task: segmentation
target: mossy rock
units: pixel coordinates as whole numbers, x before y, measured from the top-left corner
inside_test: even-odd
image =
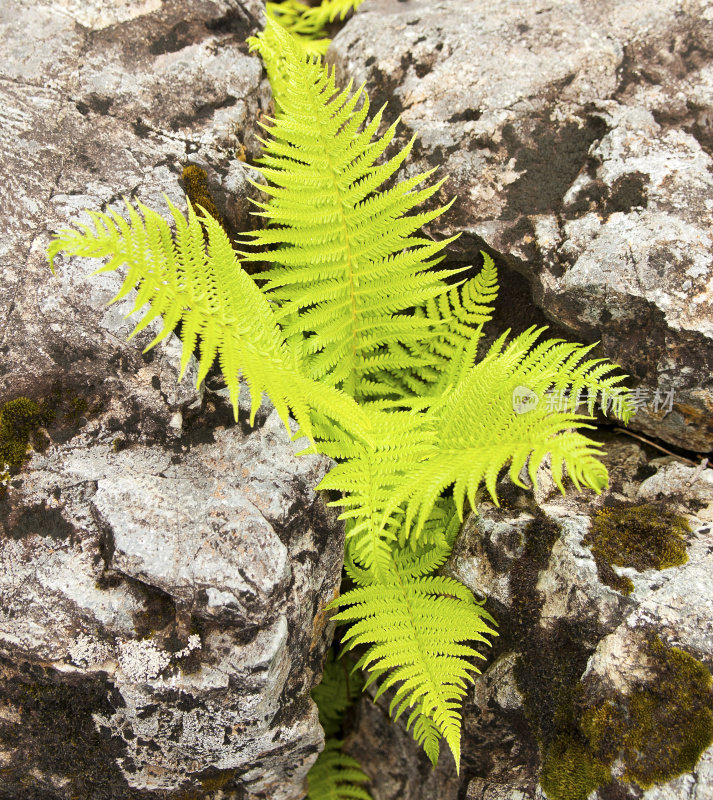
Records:
[[[691,531],[685,517],[648,505],[603,508],[593,516],[590,530],[584,541],[592,550],[602,582],[625,594],[632,593],[634,586],[630,578],[617,574],[611,566],[632,567],[638,571],[653,569],[661,570],[686,563],[687,559],[685,538]]]
[[[587,737],[593,754],[598,759],[610,761],[620,756],[625,764],[624,780],[634,783],[645,789],[657,783],[666,782],[679,775],[692,771],[704,750],[713,742],[713,678],[704,665],[688,654],[675,647],[667,648],[658,637],[650,637],[646,652],[654,673],[653,678],[626,697],[609,700],[586,710],[582,719],[582,729]]]
[[[47,441],[46,437],[39,435],[39,429],[54,420],[54,411],[25,397],[20,397],[5,403],[0,409],[0,495],[12,476],[20,469],[28,454],[32,442],[37,450],[41,450],[46,447]]]
[[[586,800],[592,791],[610,782],[611,774],[609,767],[594,757],[587,745],[570,736],[563,736],[554,742],[548,750],[543,762],[540,778],[540,783],[549,800]]]
[[[182,172],[182,178],[186,194],[197,213],[201,213],[201,209],[216,220],[230,237],[223,218],[214,201],[209,189],[207,172],[196,165],[187,165]]]

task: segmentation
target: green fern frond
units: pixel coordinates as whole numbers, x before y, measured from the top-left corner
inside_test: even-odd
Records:
[[[306,37],[313,37],[322,36],[327,26],[337,20],[343,21],[349,13],[359,7],[364,0],[323,0],[318,6],[311,6],[296,0],[282,0],[282,2],[268,2],[266,6],[268,17],[276,21],[290,33]]]
[[[413,315],[416,320],[428,320],[438,334],[431,339],[404,347],[400,344],[391,345],[392,349],[401,350],[419,368],[406,368],[390,375],[384,374],[379,375],[381,383],[399,395],[412,395],[416,397],[439,395],[448,384],[450,375],[467,351],[473,360],[485,324],[491,319],[498,290],[496,267],[491,257],[482,250],[483,266],[475,276],[461,285],[452,287],[447,293],[416,308]],[[378,402],[379,407],[386,407],[388,403]]]
[[[438,756],[438,738],[445,738],[459,769],[460,757],[460,704],[474,673],[480,672],[467,658],[485,658],[482,654],[464,642],[489,642],[485,635],[498,635],[489,624],[495,622],[465,586],[450,578],[422,574],[425,566],[423,555],[401,550],[391,560],[390,565],[371,583],[347,592],[332,603],[332,607],[344,609],[331,618],[338,623],[352,623],[342,639],[345,651],[364,644],[369,646],[355,666],[371,672],[367,685],[382,677],[376,698],[390,689],[396,689],[388,709],[395,720],[410,708],[409,726],[417,722],[414,732],[417,741],[425,746],[432,760]]]
[[[371,434],[376,445],[372,446],[362,443],[353,446],[349,459],[335,466],[322,480],[317,488],[343,492],[343,497],[329,505],[340,505],[346,509],[339,517],[350,521],[346,534],[350,554],[375,577],[383,580],[390,570],[392,544],[399,537],[400,521],[394,517],[382,525],[382,513],[389,505],[394,492],[419,465],[420,461],[432,450],[435,431],[425,426],[426,415],[409,412],[373,412],[370,416],[372,423]]]
[[[258,52],[264,64],[272,91],[276,114],[282,114],[282,97],[286,91],[291,79],[289,63],[282,50],[281,39],[277,31],[277,25],[268,24],[258,35],[247,39],[250,51]],[[326,51],[329,43],[329,39],[317,40],[302,37],[292,36],[294,47],[299,50],[304,58],[321,57]],[[268,3],[268,19],[271,19],[270,8],[271,4]]]
[[[597,394],[615,399],[615,413],[626,420],[632,411],[628,389],[619,385],[625,376],[611,374],[615,366],[583,358],[591,348],[550,339],[534,346],[543,329],[531,328],[506,345],[506,334],[495,342],[484,359],[474,365],[468,352],[474,349],[475,338],[460,355],[457,371],[449,373],[451,382],[422,414],[408,411],[373,413],[376,446],[362,446],[347,462],[337,465],[317,487],[344,492],[344,497],[332,504],[345,507],[341,519],[355,519],[350,535],[357,538],[355,553],[363,568],[378,571],[386,566],[388,549],[397,537],[403,544],[417,515],[418,519],[414,534],[418,538],[441,494],[451,485],[458,515],[462,522],[465,495],[475,509],[475,493],[482,484],[497,504],[496,482],[501,471],[509,465],[511,480],[523,487],[519,472],[527,465],[532,486],[536,486],[536,470],[549,453],[554,482],[564,493],[564,469],[576,488],[588,487],[599,493],[607,484],[607,471],[599,459],[600,447],[575,429],[590,428],[591,417],[567,409],[550,408],[548,391],[577,393],[587,388],[591,407]],[[538,400],[536,406],[523,411],[514,400],[521,391]]]
[[[436,270],[448,242],[433,242],[417,231],[446,209],[408,215],[417,204],[435,195],[442,183],[421,188],[431,171],[391,185],[414,142],[386,161],[380,160],[395,136],[396,124],[377,138],[382,112],[368,122],[369,104],[363,89],[338,91],[333,78],[296,38],[272,22],[253,43],[266,60],[278,107],[261,164],[268,201],[256,204],[269,227],[253,235],[254,244],[268,250],[245,257],[274,263],[259,276],[263,289],[243,270],[224,232],[213,218],[198,218],[189,203],[187,220],[169,203],[176,233],[154,212],[138,204],[143,217],[127,203],[129,221],[116,214],[91,214],[94,225],[61,232],[49,247],[50,265],[58,252],[111,259],[100,271],[130,267],[116,301],[137,287],[133,313],[144,309],[133,335],[160,316],[164,326],[149,348],[182,325],[181,376],[200,340],[199,385],[217,357],[237,416],[238,378],[243,375],[251,391],[251,424],[265,390],[289,430],[289,412],[316,449],[340,461],[316,488],[340,490],[346,529],[346,570],[357,586],[335,602],[336,621],[352,623],[343,640],[346,648],[366,647],[359,662],[380,685],[377,694],[393,692],[390,710],[396,719],[408,710],[407,726],[435,764],[442,737],[460,764],[460,703],[477,668],[470,659],[483,656],[468,643],[489,641],[492,619],[461,583],[433,574],[449,556],[467,498],[474,507],[476,492],[483,484],[496,502],[496,480],[505,467],[518,485],[525,467],[534,485],[537,468],[548,454],[555,482],[563,492],[565,472],[575,485],[601,490],[608,478],[596,445],[579,432],[592,418],[577,412],[575,400],[550,408],[552,394],[589,392],[585,409],[592,415],[596,398],[614,400],[614,413],[627,420],[633,407],[608,361],[586,358],[591,348],[555,340],[536,342],[543,330],[532,328],[511,341],[501,335],[481,362],[475,363],[481,328],[490,316],[497,286],[494,264],[485,254],[482,272],[466,284],[450,286],[444,281],[462,270]],[[369,797],[361,786],[366,778],[335,742],[329,744],[309,776],[311,799]],[[522,408],[513,400],[524,393],[531,402]],[[452,485],[453,498],[441,496]]]
[[[395,135],[396,123],[383,136],[373,139],[381,121],[381,111],[364,127],[370,105],[362,90],[336,92],[333,73],[307,58],[292,38],[273,23],[267,23],[289,65],[290,81],[280,99],[283,112],[269,129],[260,169],[270,185],[261,188],[270,196],[270,203],[258,204],[271,227],[251,234],[255,245],[271,248],[266,256],[278,265],[260,274],[267,297],[280,306],[281,322],[287,336],[303,335],[310,377],[341,388],[359,400],[374,395],[373,373],[419,367],[419,360],[388,348],[396,343],[417,348],[423,339],[436,335],[430,318],[417,319],[402,313],[449,291],[443,279],[462,270],[431,270],[442,259],[441,252],[451,240],[437,243],[414,234],[448,207],[410,216],[406,213],[437,192],[441,183],[417,189],[432,173],[419,174],[384,191],[378,189],[398,170],[410,152],[413,142],[383,164],[376,163]],[[253,253],[245,257],[264,261],[266,253]]]
[[[342,752],[342,741],[332,739],[327,741],[324,751],[320,755],[308,775],[308,791],[306,800],[372,800],[371,795],[361,786],[370,780],[364,773],[358,761]]]
[[[321,681],[312,691],[312,697],[317,705],[319,712],[319,719],[327,738],[337,737],[341,727],[341,719],[344,713],[354,702],[362,690],[364,683],[358,670],[349,675],[348,666],[343,660],[335,658],[334,650],[330,649],[326,658]]]
[[[168,336],[181,322],[182,353],[179,377],[183,376],[200,336],[200,355],[197,384],[201,383],[217,357],[230,394],[236,420],[238,415],[239,375],[243,376],[251,392],[251,425],[265,390],[290,433],[288,418],[290,410],[314,445],[311,422],[314,411],[338,421],[340,425],[353,426],[358,437],[371,425],[367,413],[343,393],[317,384],[302,374],[294,352],[287,347],[269,303],[251,277],[240,266],[229,239],[218,222],[208,215],[199,219],[188,202],[188,220],[167,200],[175,225],[175,237],[159,214],[137,202],[143,217],[125,200],[129,222],[112,210],[109,214],[89,212],[93,224],[60,231],[47,249],[51,269],[58,252],[89,257],[111,257],[96,273],[114,270],[126,263],[128,272],[120,290],[110,303],[120,300],[137,286],[136,300],[127,317],[143,309],[143,313],[130,338],[161,316],[163,328],[144,350],[148,350]],[[204,240],[204,229],[208,237],[207,252]]]
[[[462,521],[464,497],[475,509],[475,492],[483,484],[496,504],[496,482],[501,471],[508,465],[511,481],[524,488],[519,472],[526,466],[533,488],[537,485],[536,471],[547,455],[551,456],[551,472],[556,485],[564,493],[564,470],[578,490],[586,486],[598,493],[607,485],[607,470],[599,459],[601,447],[575,430],[591,428],[591,416],[575,413],[572,402],[560,410],[551,406],[549,393],[589,391],[588,408],[591,413],[597,394],[605,404],[607,398],[613,398],[616,415],[627,421],[632,411],[629,390],[619,384],[627,376],[610,374],[617,368],[613,365],[583,358],[592,348],[555,340],[547,340],[534,347],[535,342],[544,329],[530,328],[506,346],[504,336],[497,341],[483,360],[460,373],[454,386],[426,414],[423,423],[433,435],[421,450],[419,464],[405,476],[401,486],[395,487],[385,513],[386,518],[406,504],[405,531],[409,530],[417,514],[418,521],[414,534],[418,536],[437,498],[451,485],[459,516]],[[533,407],[521,408],[515,399],[523,392],[533,399]]]

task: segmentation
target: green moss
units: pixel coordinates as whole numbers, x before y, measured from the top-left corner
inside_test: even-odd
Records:
[[[64,441],[73,434],[72,429],[82,427],[82,417],[97,413],[102,410],[102,400],[97,400],[91,407],[87,400],[77,394],[74,390],[64,388],[56,382],[41,402],[37,402],[27,397],[20,397],[9,401],[0,407],[0,496],[2,496],[12,476],[19,472],[31,449],[42,453],[50,443],[50,439],[42,429],[52,426],[53,438],[61,431],[59,440]]]
[[[214,792],[225,787],[228,783],[236,777],[237,773],[237,769],[227,769],[221,770],[215,769],[207,770],[198,777],[204,792]]]
[[[540,784],[550,800],[585,800],[592,791],[610,782],[611,776],[609,766],[596,759],[585,744],[569,736],[563,736],[556,740],[548,750],[543,761],[540,777]]]
[[[25,397],[20,397],[5,403],[0,409],[0,494],[2,494],[11,476],[19,471],[30,449],[32,441],[39,451],[46,446],[46,437],[39,436],[39,428],[49,423],[54,417],[53,412]]]
[[[81,417],[88,411],[89,406],[86,400],[80,397],[70,397],[68,404],[69,408],[65,411],[64,416],[67,423],[74,426],[78,425]]]
[[[593,516],[590,530],[584,541],[592,550],[602,582],[625,594],[630,594],[634,587],[632,581],[627,577],[618,575],[611,566],[632,567],[637,570],[656,569],[660,570],[683,564],[687,561],[685,538],[690,532],[690,527],[684,517],[646,505],[624,507],[604,508]]]
[[[654,671],[654,677],[629,695],[605,702],[585,711],[581,725],[596,758],[611,760],[621,756],[625,766],[624,779],[645,789],[657,783],[666,782],[679,775],[692,771],[701,754],[713,741],[713,696],[711,675],[702,663],[679,649],[666,647],[658,637],[650,637],[646,654]]]
[[[511,574],[512,614],[503,618],[508,645],[522,651],[513,668],[516,684],[523,697],[524,712],[538,746],[542,762],[540,782],[549,800],[584,800],[593,791],[612,783],[611,768],[615,762],[623,763],[623,781],[646,788],[692,770],[704,750],[713,742],[713,680],[704,665],[679,649],[665,646],[653,633],[647,640],[644,655],[652,675],[629,693],[591,701],[580,678],[601,632],[583,622],[559,619],[545,629],[535,624],[539,617],[543,598],[536,588],[539,572],[547,565],[551,549],[559,533],[552,521],[540,516],[524,530],[523,555],[513,563]],[[689,528],[683,518],[646,506],[605,510],[592,526],[599,548],[617,563],[639,569],[662,568],[685,562],[684,537]]]
[[[188,165],[183,169],[182,177],[186,194],[194,208],[200,206],[225,229],[225,224],[223,218],[214,202],[208,187],[208,177],[206,171],[195,165]]]

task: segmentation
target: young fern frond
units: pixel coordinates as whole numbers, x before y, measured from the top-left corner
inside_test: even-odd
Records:
[[[433,322],[401,313],[449,291],[443,279],[461,270],[433,270],[449,241],[437,243],[416,234],[419,229],[443,212],[444,208],[409,216],[407,212],[437,192],[442,183],[416,189],[431,173],[420,174],[383,191],[378,189],[399,169],[410,151],[414,140],[389,160],[376,164],[395,135],[396,123],[374,140],[382,116],[380,112],[365,126],[369,105],[363,90],[337,92],[333,74],[308,58],[288,34],[268,22],[268,33],[279,40],[292,77],[279,98],[282,111],[270,129],[260,170],[270,185],[261,188],[271,197],[268,204],[259,204],[270,227],[252,234],[253,244],[271,248],[266,256],[277,265],[260,274],[268,298],[279,305],[285,335],[304,335],[309,376],[333,386],[341,386],[351,396],[363,400],[379,392],[372,375],[384,370],[395,371],[420,367],[419,359],[389,346],[397,344],[418,349],[423,339],[435,335]],[[265,260],[266,253],[251,253],[248,259]]]
[[[267,2],[267,16],[280,24],[284,29],[290,33],[306,37],[313,37],[322,35],[327,25],[337,20],[342,21],[351,11],[355,10],[364,0],[324,0],[317,6],[310,6],[297,0],[282,0],[282,2]]]
[[[519,476],[526,466],[532,486],[537,487],[536,471],[547,455],[551,456],[551,473],[556,484],[564,495],[564,470],[578,491],[585,486],[598,493],[607,485],[607,470],[598,458],[601,447],[574,429],[591,428],[592,417],[575,412],[572,401],[559,410],[559,399],[565,391],[576,397],[583,389],[588,391],[587,409],[592,412],[597,394],[604,405],[612,399],[615,414],[626,421],[632,412],[628,389],[620,385],[625,375],[611,375],[616,366],[583,358],[592,348],[555,340],[546,340],[534,347],[543,330],[532,327],[505,346],[505,335],[496,341],[483,361],[461,371],[452,387],[425,415],[423,424],[435,432],[418,465],[405,476],[400,486],[394,486],[390,501],[384,511],[385,519],[406,504],[405,531],[409,531],[416,515],[419,519],[413,534],[418,536],[435,502],[445,489],[452,485],[454,499],[461,521],[465,495],[474,509],[476,490],[483,484],[497,505],[496,482],[501,471],[508,465],[510,478],[515,484],[526,488]],[[519,408],[515,399],[524,390],[538,401],[526,410]]]
[[[360,672],[356,672],[349,678],[346,665],[343,661],[334,659],[334,651],[330,649],[325,663],[321,683],[312,690],[312,696],[318,707],[320,722],[324,730],[326,739],[325,748],[310,771],[308,777],[308,791],[307,800],[373,800],[361,785],[369,781],[358,761],[343,753],[343,743],[339,738],[343,713],[353,702],[363,687]]]
[[[358,697],[363,687],[361,673],[357,671],[350,676],[348,670],[351,665],[340,659],[335,659],[334,650],[329,649],[325,663],[321,681],[312,691],[312,697],[318,707],[320,722],[327,738],[333,738],[339,735],[341,727],[341,718],[345,710],[350,707]]]
[[[325,748],[318,758],[308,774],[308,791],[306,800],[372,800],[371,795],[361,786],[369,781],[357,760],[345,754],[342,750],[342,741],[331,739],[326,742]]]
[[[576,488],[588,487],[599,493],[607,481],[607,470],[598,458],[600,447],[573,428],[591,428],[589,416],[551,407],[550,398],[568,390],[575,396],[585,388],[589,393],[588,406],[591,412],[597,394],[614,401],[616,414],[626,420],[632,411],[628,399],[628,390],[619,385],[624,376],[611,376],[614,366],[583,358],[591,348],[550,339],[534,346],[543,329],[531,328],[506,345],[505,335],[495,342],[484,359],[475,365],[467,354],[476,346],[471,341],[456,361],[458,370],[449,372],[451,382],[439,398],[435,398],[425,412],[383,412],[383,423],[375,413],[375,446],[364,446],[347,461],[336,466],[317,487],[343,491],[344,497],[332,503],[348,509],[340,517],[355,520],[349,537],[355,538],[354,552],[363,569],[381,570],[387,567],[388,549],[396,538],[405,544],[416,516],[418,521],[412,535],[418,538],[443,492],[451,485],[458,516],[462,522],[465,496],[474,509],[476,491],[483,484],[496,503],[496,480],[507,465],[512,481],[521,486],[520,472],[526,465],[534,487],[537,469],[549,453],[554,482],[564,494],[564,469]],[[538,399],[537,405],[523,413],[514,399],[523,389]]]
[[[97,273],[114,270],[125,264],[129,268],[121,289],[110,302],[121,300],[137,285],[136,301],[128,316],[144,309],[130,339],[159,316],[163,319],[163,328],[144,350],[164,340],[181,323],[182,352],[180,378],[184,373],[200,336],[200,354],[197,385],[202,382],[217,357],[230,394],[236,420],[238,413],[239,375],[243,376],[251,392],[251,425],[265,390],[289,431],[289,412],[298,420],[301,432],[314,443],[312,419],[315,412],[337,421],[359,436],[371,425],[365,410],[339,391],[319,385],[303,375],[294,350],[288,349],[269,303],[250,276],[240,266],[229,239],[218,222],[208,215],[199,220],[189,201],[187,219],[167,200],[176,228],[175,237],[160,215],[137,202],[142,215],[126,200],[129,222],[113,210],[109,213],[89,212],[95,227],[86,224],[59,232],[48,249],[51,268],[57,253],[94,257],[112,257]],[[204,229],[209,237],[206,252]]]
[[[332,603],[332,607],[344,609],[333,617],[333,621],[352,623],[342,640],[345,650],[367,644],[368,648],[355,666],[370,671],[366,686],[382,677],[376,698],[390,689],[396,689],[388,709],[395,720],[410,708],[407,728],[417,721],[414,735],[434,763],[438,756],[438,739],[445,738],[459,769],[460,757],[460,704],[474,673],[480,672],[468,659],[485,657],[464,642],[488,642],[484,634],[497,635],[490,625],[494,620],[474,598],[470,590],[451,578],[424,574],[447,559],[451,545],[444,540],[428,548],[421,548],[414,552],[396,547],[392,550],[389,565],[367,584],[347,592]]]
[[[436,331],[436,336],[427,341],[420,341],[405,347],[398,343],[391,346],[395,350],[406,352],[408,357],[419,368],[406,368],[390,374],[383,373],[378,376],[383,387],[388,387],[399,396],[423,397],[440,395],[448,385],[449,377],[456,364],[469,347],[473,357],[485,323],[491,319],[498,290],[496,267],[491,257],[481,250],[484,265],[475,276],[463,284],[450,288],[448,293],[415,308],[413,316],[418,320],[428,319]],[[375,404],[383,407],[389,404],[382,401]]]

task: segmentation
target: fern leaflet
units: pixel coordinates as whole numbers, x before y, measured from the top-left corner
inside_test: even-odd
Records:
[[[389,710],[396,721],[406,709],[411,709],[407,724],[409,728],[415,723],[414,735],[434,764],[438,757],[438,740],[443,737],[451,750],[457,767],[460,762],[460,703],[477,669],[468,659],[485,657],[465,642],[488,642],[484,634],[497,635],[489,624],[495,621],[474,599],[470,590],[451,578],[429,575],[430,571],[445,561],[452,545],[441,533],[441,540],[432,545],[411,550],[393,547],[388,567],[369,580],[362,572],[363,585],[342,595],[331,605],[344,609],[333,617],[333,621],[352,623],[342,640],[346,650],[365,644],[369,646],[355,666],[372,672],[366,685],[382,677],[376,697],[395,687]]]
[[[357,760],[345,754],[342,750],[342,742],[333,739],[327,741],[324,751],[320,755],[308,774],[308,791],[306,800],[372,800],[371,796],[361,785],[369,781]]]
[[[174,238],[167,223],[154,211],[137,202],[143,217],[126,201],[129,223],[113,210],[108,214],[89,212],[94,225],[60,231],[48,249],[51,268],[58,252],[91,257],[112,256],[107,264],[95,272],[113,271],[126,263],[129,268],[121,289],[110,302],[121,300],[138,284],[135,303],[128,316],[147,306],[130,339],[157,318],[163,317],[163,328],[144,350],[165,339],[181,323],[182,352],[180,377],[184,374],[200,336],[200,356],[197,384],[202,382],[217,357],[230,394],[236,420],[238,413],[239,376],[241,372],[251,392],[251,425],[265,390],[271,399],[290,434],[288,418],[291,411],[314,446],[312,419],[313,411],[339,421],[339,425],[353,425],[358,437],[371,425],[367,415],[351,398],[336,390],[316,384],[302,373],[294,350],[287,347],[269,303],[250,276],[240,266],[228,238],[218,222],[208,215],[199,220],[189,201],[187,219],[167,200],[177,230]],[[208,235],[208,252],[204,242],[204,228]]]

